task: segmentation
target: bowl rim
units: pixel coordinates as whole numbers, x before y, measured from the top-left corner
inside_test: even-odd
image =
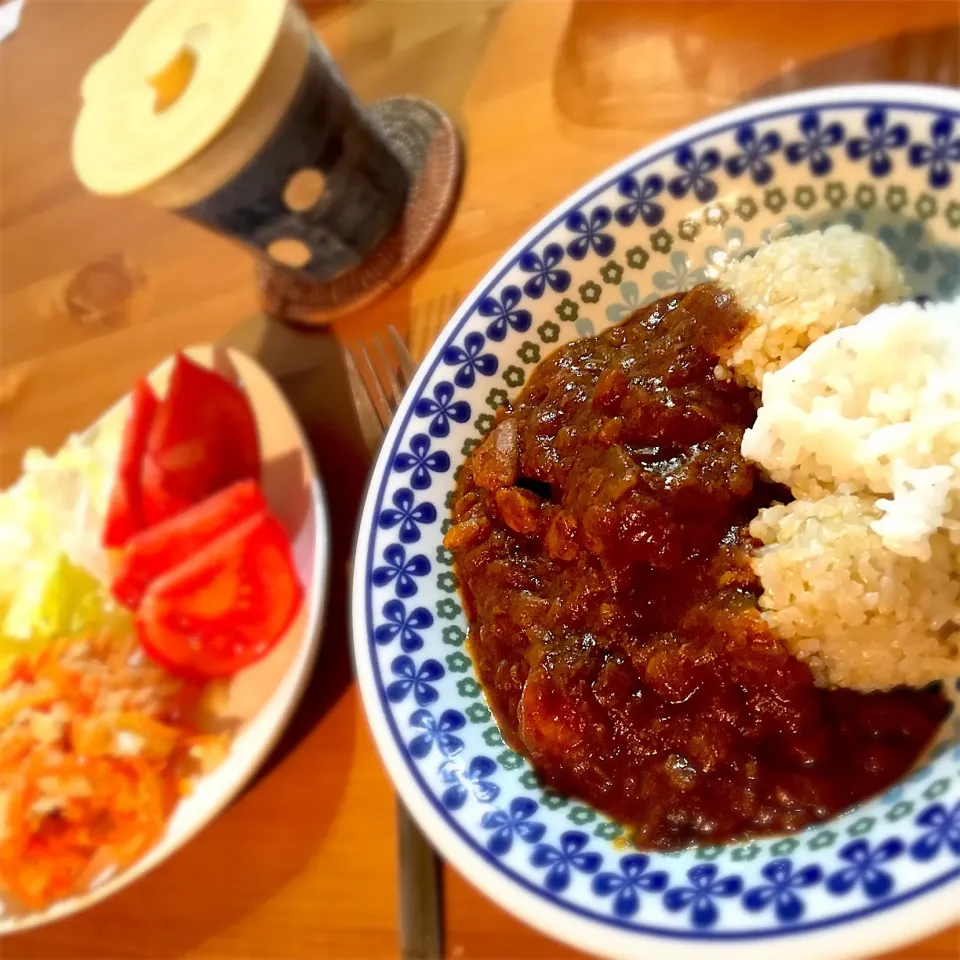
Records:
[[[243,756],[230,754],[218,770],[228,765],[231,773],[214,799],[208,800],[204,810],[175,835],[168,828],[157,843],[135,862],[92,889],[56,902],[41,911],[0,914],[0,938],[45,926],[85,911],[117,894],[158,867],[193,839],[237,799],[272,753],[298,706],[311,676],[321,646],[329,592],[330,537],[329,512],[321,476],[302,425],[273,376],[253,357],[233,347],[219,344],[194,344],[177,351],[203,366],[210,367],[218,355],[225,355],[243,385],[245,372],[252,370],[276,393],[294,429],[307,471],[310,503],[316,518],[313,579],[304,587],[308,605],[305,627],[296,653],[284,675],[244,732],[246,749]],[[149,380],[164,374],[174,360],[170,354],[144,375]],[[91,429],[129,401],[129,391],[91,424]],[[215,769],[198,780],[198,787],[217,773]]]
[[[351,645],[356,675],[370,732],[400,798],[437,851],[487,897],[514,916],[553,939],[563,941],[589,953],[616,958],[632,958],[649,949],[665,960],[685,960],[699,955],[705,941],[716,954],[744,960],[768,958],[773,944],[782,960],[800,960],[854,957],[894,949],[957,922],[956,889],[960,866],[924,886],[839,917],[780,929],[748,932],[659,931],[620,923],[556,898],[489,856],[439,804],[410,760],[374,672],[372,645],[365,628],[372,623],[367,565],[376,531],[374,515],[401,436],[408,428],[411,410],[425,382],[434,374],[444,350],[473,315],[482,297],[497,285],[523,253],[563,223],[564,216],[602,192],[627,171],[656,162],[686,143],[728,131],[746,121],[773,120],[810,108],[870,108],[881,104],[908,110],[960,113],[960,90],[929,84],[880,83],[836,85],[755,100],[697,121],[638,150],[605,169],[558,202],[508,249],[477,283],[439,333],[412,380],[386,434],[368,479],[356,533],[350,604]],[[882,913],[883,925],[870,919]]]

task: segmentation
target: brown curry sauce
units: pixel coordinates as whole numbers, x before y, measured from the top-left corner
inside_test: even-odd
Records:
[[[762,506],[790,497],[740,454],[740,440],[755,418],[757,398],[750,390],[713,375],[718,359],[742,331],[748,320],[720,288],[706,283],[687,293],[660,300],[598,336],[565,345],[540,364],[512,408],[500,408],[495,429],[463,465],[453,509],[454,525],[447,535],[471,627],[469,645],[483,687],[508,743],[529,757],[541,777],[554,788],[581,797],[629,827],[638,847],[664,848],[793,830],[828,817],[890,785],[910,768],[948,711],[945,698],[936,691],[899,690],[872,694],[818,688],[807,665],[793,658],[760,618],[756,600],[762,589],[750,566],[748,523]]]

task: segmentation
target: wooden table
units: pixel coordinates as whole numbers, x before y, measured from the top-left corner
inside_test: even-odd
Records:
[[[431,97],[459,118],[467,137],[468,165],[463,198],[450,231],[426,267],[392,296],[334,328],[340,338],[360,337],[390,322],[402,327],[449,311],[453,295],[467,293],[510,243],[576,186],[622,156],[689,122],[752,97],[827,83],[874,80],[958,81],[960,5],[956,2],[630,2],[459,0],[308,2],[316,27],[364,98],[409,91]],[[259,317],[248,255],[201,229],[131,201],[106,202],[84,194],[71,172],[68,147],[82,72],[120,34],[138,0],[28,0],[19,32],[0,47],[0,227],[0,483],[12,481],[27,445],[54,445],[91,419],[164,355],[191,342],[229,337],[264,357],[312,419],[310,426],[332,496],[340,505],[334,544],[340,571],[347,557],[352,505],[364,467],[350,430],[333,412],[344,404],[341,381],[312,374],[335,355],[331,335],[304,338]],[[86,915],[0,943],[3,957],[383,957],[397,954],[393,795],[368,733],[349,668],[340,572],[316,681],[291,733],[267,774],[195,841],[145,880]],[[557,957],[574,955],[498,910],[449,869],[446,878],[447,945],[450,957]],[[960,957],[960,929],[954,928],[896,954],[904,960]]]

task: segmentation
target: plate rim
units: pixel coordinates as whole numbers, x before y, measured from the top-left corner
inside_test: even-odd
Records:
[[[649,946],[667,960],[692,957],[706,941],[715,951],[739,958],[768,956],[772,940],[783,960],[806,960],[814,949],[822,960],[857,956],[898,947],[955,922],[955,881],[960,878],[960,867],[928,885],[891,900],[831,920],[751,934],[674,932],[629,928],[550,897],[502,864],[494,864],[440,807],[410,763],[376,681],[368,636],[370,591],[367,575],[375,512],[402,433],[407,429],[412,405],[425,383],[435,372],[443,352],[473,314],[483,296],[496,286],[522,253],[562,223],[567,214],[601,192],[626,171],[654,163],[684,143],[724,132],[748,120],[773,119],[806,108],[867,108],[882,103],[910,110],[960,113],[960,91],[950,87],[926,84],[880,83],[829,86],[751,101],[685,126],[615,162],[557,203],[513,244],[478,281],[442,329],[418,369],[386,433],[368,479],[355,538],[350,605],[351,648],[366,719],[378,751],[398,793],[431,843],[483,894],[517,918],[548,936],[592,953],[613,957],[632,957]],[[888,921],[881,925],[869,920],[879,913]]]
[[[254,717],[246,732],[255,739],[249,759],[237,762],[237,770],[205,812],[175,837],[166,834],[139,859],[95,888],[59,901],[40,911],[0,914],[0,939],[55,923],[85,911],[105,901],[143,878],[189,843],[227,809],[240,795],[273,752],[298,706],[312,676],[322,642],[329,597],[329,576],[331,545],[329,513],[323,481],[301,422],[275,379],[257,359],[232,346],[216,343],[195,343],[177,351],[207,367],[206,357],[226,356],[243,384],[243,367],[253,368],[268,382],[288,413],[309,471],[310,502],[316,516],[314,562],[314,575],[306,595],[310,602],[303,636],[294,659],[269,698]],[[90,431],[130,400],[129,390],[81,432]],[[143,375],[149,379],[162,372],[175,359],[175,353],[166,356]],[[275,721],[261,731],[257,726],[257,717],[271,708],[278,712]]]

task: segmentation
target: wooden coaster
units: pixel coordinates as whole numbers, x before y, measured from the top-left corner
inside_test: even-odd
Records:
[[[328,282],[317,282],[266,262],[257,263],[256,279],[266,313],[293,324],[323,325],[336,318],[358,310],[397,287],[423,260],[439,239],[454,210],[462,179],[463,155],[459,134],[448,116],[432,103],[418,98],[402,96],[385,99],[370,105],[372,118],[411,175],[411,189],[401,221],[359,266],[348,269]]]

